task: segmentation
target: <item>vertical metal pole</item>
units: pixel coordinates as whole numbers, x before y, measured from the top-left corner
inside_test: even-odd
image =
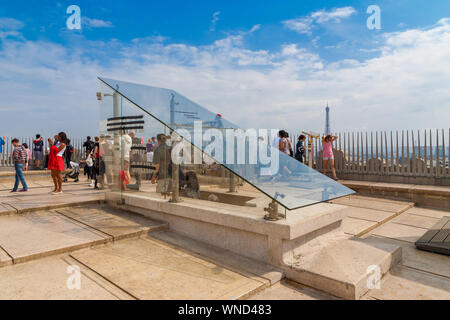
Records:
[[[430,176],[434,176],[433,155],[432,156],[433,151],[432,142],[432,132],[430,128],[430,135],[429,139],[430,143]]]
[[[411,171],[410,168],[411,170],[410,161],[411,163],[410,159],[409,136],[409,130],[406,130],[406,150],[407,156],[406,175],[410,175]]]
[[[176,203],[180,202],[179,197],[179,166],[173,162],[172,163],[172,197],[170,201],[170,202],[175,203]]]
[[[422,163],[421,158],[421,145],[420,134],[420,130],[417,131],[418,135],[418,141],[417,139],[418,148],[418,154],[417,168],[417,174],[420,175],[421,175],[422,171],[422,166],[418,167],[420,166],[418,165]]]
[[[114,138],[113,161],[113,166],[112,170],[113,174],[113,184],[114,188],[118,188],[118,190],[121,190],[119,172],[122,171],[123,164],[122,163],[122,149],[120,137],[121,131],[114,131]],[[113,117],[115,118],[120,117],[120,95],[116,90],[113,95]]]
[[[436,177],[440,177],[440,157],[439,152],[440,154],[439,141],[439,131],[440,130],[436,129]]]
[[[442,157],[443,161],[442,168],[442,176],[447,176],[446,163],[446,158],[445,135],[444,129],[442,129],[442,143],[443,155]]]
[[[229,171],[230,176],[229,183],[230,181],[229,190],[230,193],[234,193],[236,192],[236,188],[235,175],[234,176],[233,172]]]
[[[424,131],[424,169],[423,169],[425,177],[426,176],[428,176],[428,160],[427,149],[428,151],[427,144],[427,133],[425,129]]]
[[[389,161],[388,146],[387,133],[388,132],[384,131],[385,145],[385,159],[386,159],[385,163],[384,167],[385,165],[385,171],[387,175],[389,171],[388,168],[388,159]]]

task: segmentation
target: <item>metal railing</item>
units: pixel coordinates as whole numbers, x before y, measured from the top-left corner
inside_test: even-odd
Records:
[[[11,141],[16,137],[6,137],[5,141],[5,145],[3,147],[3,151],[0,155],[0,167],[14,167],[12,156],[13,147]],[[78,162],[85,157],[84,153],[83,144],[86,139],[84,138],[71,138],[71,144],[74,149],[72,156],[72,161]],[[30,149],[32,159],[33,159],[33,141],[36,139],[33,137],[17,137],[20,141],[21,144],[26,143]],[[43,157],[45,157],[45,151],[48,147],[48,141],[44,138]],[[34,162],[33,160],[31,162],[31,166],[33,166]],[[42,165],[45,159],[43,158]]]
[[[450,161],[450,129],[423,129],[418,130],[377,131],[373,132],[352,132],[334,133],[338,138],[333,144],[335,160],[335,168],[338,173],[368,175],[414,177],[439,178],[450,179],[449,165]],[[323,148],[321,138],[314,142],[312,154],[307,156],[312,156],[314,167],[320,171],[322,167],[322,152]],[[294,147],[300,134],[290,134]]]

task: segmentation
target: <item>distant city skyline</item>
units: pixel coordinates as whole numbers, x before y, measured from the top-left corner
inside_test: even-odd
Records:
[[[122,2],[81,0],[76,2],[42,0],[31,6],[26,0],[10,2],[2,1],[0,8],[0,136],[28,136],[38,133],[47,136],[62,130],[73,136],[95,135],[98,131],[97,76],[106,77],[172,89],[242,127],[285,129],[291,132],[309,131],[320,132],[324,130],[324,102],[328,101],[332,109],[332,131],[447,128],[450,117],[450,1],[436,0],[432,6],[422,1],[378,1],[381,19],[380,30],[367,28],[369,1],[265,1],[197,1],[193,3],[178,1],[134,1]],[[81,30],[69,30],[67,8],[75,3],[80,9]]]

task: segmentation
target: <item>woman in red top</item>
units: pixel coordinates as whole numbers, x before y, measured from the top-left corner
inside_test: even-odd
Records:
[[[51,170],[51,174],[55,187],[53,191],[51,192],[53,195],[62,194],[62,173],[65,169],[63,157],[66,147],[68,138],[64,132],[60,132],[60,133],[54,136],[55,141],[54,144],[50,137],[48,140],[50,152],[49,153],[49,158],[48,169]]]

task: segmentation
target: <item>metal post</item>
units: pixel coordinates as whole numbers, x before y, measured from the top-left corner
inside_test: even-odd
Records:
[[[281,218],[278,212],[278,210],[279,206],[277,202],[273,200],[266,209],[265,207],[264,210],[265,211],[269,213],[263,217],[265,218],[263,219],[270,221],[277,221]]]
[[[234,176],[233,172],[229,171],[230,176],[229,181],[230,182],[229,189],[229,193],[235,193],[236,191],[236,187],[235,174]]]
[[[116,174],[113,174],[113,186],[121,190],[120,183],[119,173],[122,169],[122,148],[121,144],[120,137],[121,132],[115,130],[114,134],[114,138],[113,161],[113,172]],[[113,117],[115,118],[120,117],[120,95],[116,90],[113,95]]]
[[[172,196],[169,202],[176,203],[180,202],[179,195],[179,165],[178,165],[173,162],[172,163]]]

